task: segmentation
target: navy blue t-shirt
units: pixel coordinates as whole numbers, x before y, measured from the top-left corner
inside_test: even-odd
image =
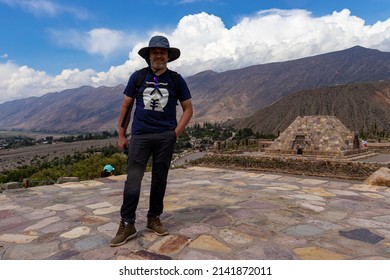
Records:
[[[172,74],[168,70],[159,76],[155,76],[149,67],[144,82],[137,93],[136,90],[136,85],[139,71],[134,72],[130,77],[127,85],[124,91],[124,94],[135,99],[135,104],[136,106],[133,118],[131,133],[133,134],[156,133],[175,129],[177,124],[176,115],[176,111],[177,101],[182,102],[191,98],[191,95],[188,87],[181,75],[177,75],[180,89],[179,93],[175,92],[175,84],[172,78]]]

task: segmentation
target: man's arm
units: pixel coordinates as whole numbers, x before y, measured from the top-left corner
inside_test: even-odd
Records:
[[[193,115],[193,110],[192,103],[191,99],[189,99],[182,102],[181,101],[181,106],[183,110],[183,113],[175,130],[175,131],[177,138],[180,136],[189,122]]]
[[[133,107],[134,99],[125,95],[123,100],[121,109],[118,122],[118,148],[122,150],[128,147],[128,140],[126,136],[126,132],[129,124],[130,123],[132,107]]]

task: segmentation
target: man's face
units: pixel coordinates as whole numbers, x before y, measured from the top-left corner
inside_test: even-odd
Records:
[[[166,68],[169,58],[169,54],[168,49],[160,48],[151,48],[150,51],[150,59],[151,67],[155,69],[156,70],[160,70]]]

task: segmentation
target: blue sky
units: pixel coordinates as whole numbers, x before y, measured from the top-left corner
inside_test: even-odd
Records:
[[[203,70],[225,71],[252,65],[293,59],[347,48],[356,45],[390,51],[390,1],[386,0],[205,0],[151,0],[147,1],[129,0],[94,1],[87,0],[0,0],[0,103],[10,100],[86,85],[98,86],[125,83],[131,72],[144,66],[144,61],[137,56],[138,49],[147,44],[151,35],[162,34],[168,37],[172,46],[182,49],[182,57],[169,66],[187,77]]]

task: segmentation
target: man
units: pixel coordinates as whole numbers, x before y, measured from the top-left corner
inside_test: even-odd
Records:
[[[110,242],[110,246],[119,246],[138,235],[134,224],[136,219],[136,210],[140,195],[141,183],[150,155],[152,159],[152,176],[149,203],[149,209],[147,215],[147,229],[159,235],[167,235],[168,231],[162,224],[159,218],[163,211],[163,201],[165,194],[168,172],[176,140],[184,130],[193,115],[191,96],[190,92],[184,79],[178,74],[167,68],[167,63],[178,59],[180,55],[180,50],[169,46],[169,41],[164,36],[155,36],[150,39],[148,47],[141,48],[138,53],[148,64],[147,70],[138,70],[131,75],[124,93],[124,97],[119,118],[118,143],[119,149],[128,150],[127,179],[124,186],[123,204],[120,211],[121,217],[119,228],[116,235]],[[126,137],[127,128],[130,121],[130,113],[135,102],[136,106],[133,118],[130,142]],[[179,102],[183,111],[178,124],[176,117],[176,106]]]

